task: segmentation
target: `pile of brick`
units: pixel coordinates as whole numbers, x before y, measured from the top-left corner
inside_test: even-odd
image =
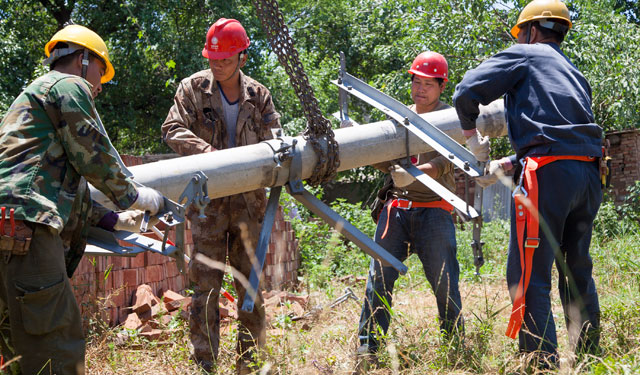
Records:
[[[188,320],[188,316],[191,305],[191,297],[186,297],[170,290],[164,291],[162,298],[158,298],[149,285],[143,284],[138,287],[135,294],[133,305],[128,308],[130,312],[122,325],[125,328],[138,331],[138,335],[149,340],[165,340],[176,330],[167,328],[174,317],[178,315],[184,320]],[[268,324],[275,322],[277,316],[286,315],[292,318],[304,316],[309,300],[309,296],[299,296],[289,292],[281,291],[263,292],[263,296]],[[221,328],[223,332],[235,327],[238,316],[236,304],[232,297],[226,298],[220,295],[219,302],[219,307]]]
[[[158,340],[166,338],[174,331],[166,328],[175,315],[181,314],[184,319],[188,317],[187,312],[191,304],[191,297],[185,297],[177,293],[167,289],[163,294],[161,299],[156,296],[149,285],[143,284],[138,287],[135,294],[133,306],[130,307],[131,313],[129,313],[123,325],[124,329],[139,330],[139,335],[150,340]]]
[[[267,323],[272,325],[275,320],[276,316],[286,315],[292,318],[302,317],[304,315],[308,305],[309,299],[309,295],[301,296],[295,295],[294,293],[283,291],[271,291],[267,292],[263,292],[263,296]]]

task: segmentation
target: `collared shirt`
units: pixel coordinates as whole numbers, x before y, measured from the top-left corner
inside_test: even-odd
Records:
[[[79,214],[73,210],[79,207],[86,194],[77,197],[79,186],[85,187],[86,182],[81,181],[82,176],[122,209],[128,208],[137,199],[137,191],[132,182],[126,178],[113,156],[109,154],[110,143],[107,137],[102,135],[97,125],[97,115],[89,82],[78,76],[52,71],[32,82],[14,101],[0,125],[0,201],[2,206],[16,209],[14,218],[49,225],[60,233],[70,217]]]
[[[486,105],[504,95],[507,122],[509,138],[518,158],[526,156],[561,155],[600,156],[602,129],[595,123],[591,107],[591,88],[584,76],[569,60],[555,43],[538,43],[536,44],[517,44],[495,55],[467,73],[456,88],[453,100],[463,129],[473,129],[479,112],[478,104]]]

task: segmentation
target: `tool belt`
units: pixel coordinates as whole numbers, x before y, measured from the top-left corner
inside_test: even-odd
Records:
[[[33,234],[33,230],[22,220],[15,220],[14,215],[14,208],[10,209],[10,213],[8,221],[6,217],[6,207],[1,207],[0,230],[0,254],[4,254],[6,257],[12,255],[26,255],[28,251]]]
[[[509,337],[515,339],[520,329],[524,319],[525,307],[525,297],[531,277],[532,263],[534,251],[540,245],[539,231],[538,186],[536,170],[548,164],[558,160],[575,160],[589,162],[594,162],[597,158],[584,156],[545,156],[541,157],[527,157],[521,160],[523,167],[520,177],[520,181],[513,193],[518,246],[520,255],[521,277],[518,285],[506,334]],[[527,237],[523,238],[526,227]]]
[[[413,208],[439,208],[444,210],[448,212],[453,212],[454,208],[452,205],[443,199],[437,201],[427,202],[418,202],[412,201],[405,199],[399,198],[387,201],[386,205],[387,215],[387,220],[384,231],[381,238],[385,237],[387,233],[389,224],[389,219],[391,207],[395,207],[401,209],[407,210]]]

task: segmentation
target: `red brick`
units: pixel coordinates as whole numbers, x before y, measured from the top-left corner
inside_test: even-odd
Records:
[[[138,278],[138,270],[136,269],[126,269],[128,270],[123,270],[123,285],[125,285],[129,287],[137,287],[138,283],[139,283]]]
[[[146,266],[145,259],[145,253],[141,253],[130,259],[130,268],[142,268]]]
[[[168,282],[165,276],[162,279],[158,284],[157,295],[162,295],[168,288]]]
[[[165,256],[157,253],[147,252],[147,266],[162,264],[165,260]]]
[[[126,300],[126,296],[125,289],[123,288],[119,288],[121,289],[114,290],[111,295],[111,300],[114,305],[118,307],[128,307],[128,304]]]
[[[125,270],[115,270],[117,271],[113,271],[111,276],[113,279],[113,284],[114,284],[116,288],[122,287],[124,284],[124,274]]]
[[[148,266],[144,271],[146,275],[146,282],[149,283],[157,282],[161,280],[162,278],[162,271],[161,266],[157,265],[151,265],[153,266]]]
[[[169,261],[171,262],[166,263],[166,277],[169,278],[179,275],[179,273],[176,262],[173,260]]]

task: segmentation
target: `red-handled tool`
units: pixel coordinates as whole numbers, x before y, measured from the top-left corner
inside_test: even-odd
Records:
[[[0,235],[4,235],[5,233],[4,228],[5,216],[6,210],[6,206],[5,208],[4,206],[0,208],[1,210],[0,229]]]
[[[225,290],[226,289],[221,288],[221,293],[225,298],[231,302],[234,302],[235,300],[233,296]]]

